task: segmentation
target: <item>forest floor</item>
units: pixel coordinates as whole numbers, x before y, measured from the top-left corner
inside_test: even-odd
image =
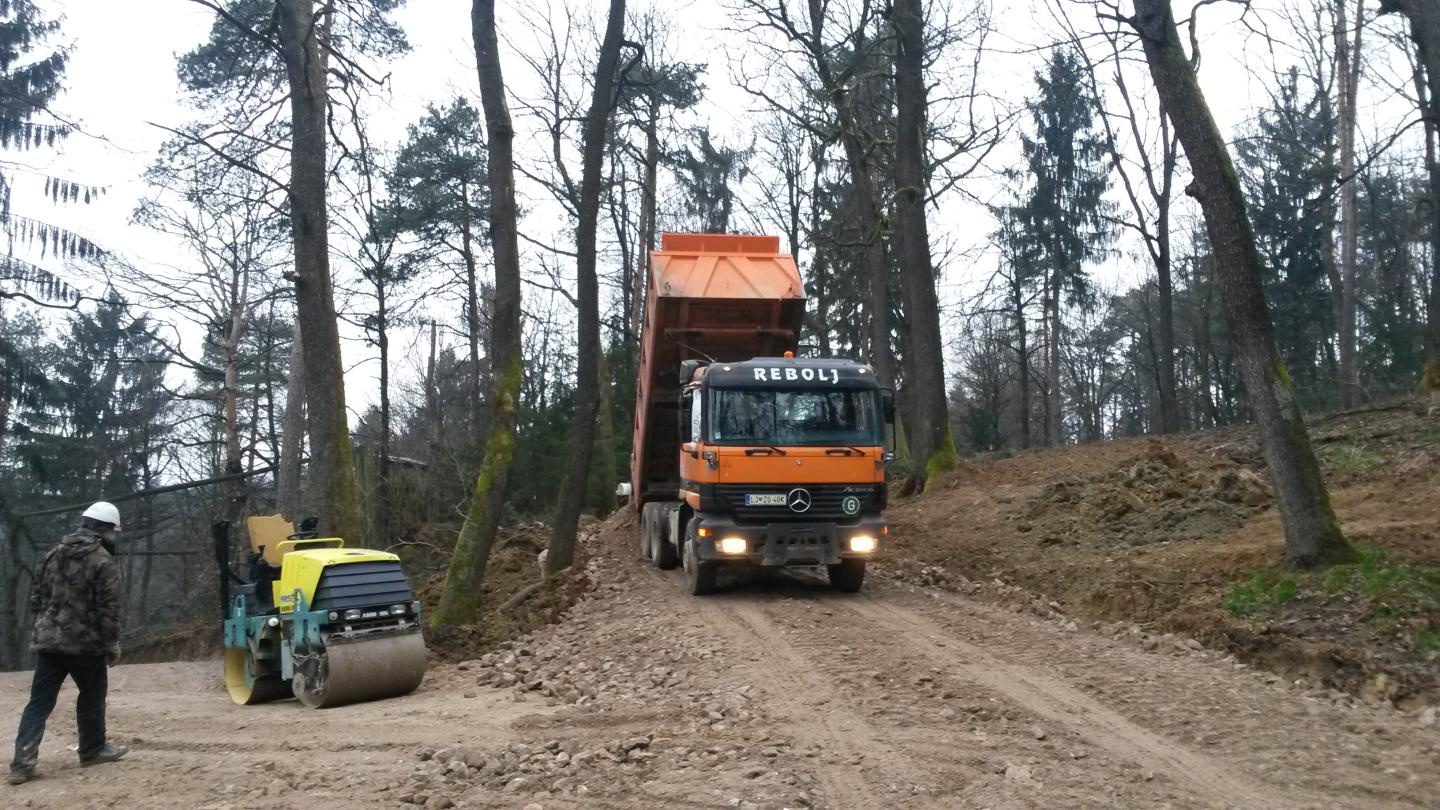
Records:
[[[289,702],[242,708],[228,701],[214,654],[193,662],[126,664],[111,671],[110,736],[134,751],[118,765],[81,770],[74,760],[73,689],[65,688],[42,753],[39,779],[19,787],[0,786],[0,807],[255,808],[330,801],[357,808],[802,807],[1427,807],[1440,795],[1440,724],[1436,717],[1440,461],[1440,421],[1399,409],[1326,418],[1312,427],[1339,516],[1363,558],[1316,576],[1280,572],[1280,528],[1252,432],[1239,430],[1040,451],[973,462],[922,496],[892,502],[892,545],[861,595],[838,595],[807,571],[728,578],[712,598],[687,597],[678,572],[660,572],[637,560],[637,528],[628,510],[589,526],[578,569],[535,588],[545,528],[534,524],[508,530],[492,561],[486,627],[431,638],[432,662],[425,683],[414,695],[317,712]],[[443,545],[422,539],[405,553],[422,598],[433,600],[445,559]],[[28,673],[0,674],[0,726],[13,729],[28,688]]]

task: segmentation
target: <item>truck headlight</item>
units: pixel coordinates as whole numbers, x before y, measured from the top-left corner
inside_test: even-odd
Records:
[[[328,614],[328,620],[333,622],[339,620],[339,616],[338,612],[334,611],[330,611]]]
[[[867,535],[859,535],[850,538],[850,551],[860,553],[869,553],[875,551],[877,547],[877,541],[875,537]]]
[[[352,609],[345,611],[344,616],[345,620],[349,621],[353,620],[357,620],[361,618],[362,612],[360,609]]]
[[[401,615],[407,612],[406,606],[398,604],[396,605],[392,605],[389,610],[392,615]]]
[[[746,553],[747,549],[747,542],[745,538],[741,537],[726,537],[719,540],[719,550],[722,554],[737,555]]]

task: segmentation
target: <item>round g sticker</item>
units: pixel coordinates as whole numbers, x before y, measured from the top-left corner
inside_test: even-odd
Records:
[[[861,502],[859,498],[852,495],[844,498],[841,504],[843,511],[848,515],[853,515],[858,513],[861,508]]]

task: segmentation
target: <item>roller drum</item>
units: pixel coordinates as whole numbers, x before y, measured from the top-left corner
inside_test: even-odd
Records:
[[[358,640],[328,639],[318,679],[296,671],[294,692],[303,704],[311,708],[323,708],[407,694],[415,690],[422,682],[426,667],[427,652],[421,633],[415,632],[401,635],[365,638]]]
[[[226,648],[225,652],[224,673],[227,690],[235,703],[242,705],[255,705],[291,697],[291,683],[275,675],[256,675],[257,664],[249,649]]]

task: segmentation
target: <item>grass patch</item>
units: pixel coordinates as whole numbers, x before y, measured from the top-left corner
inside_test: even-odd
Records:
[[[1272,569],[1256,570],[1247,581],[1234,587],[1223,602],[1223,607],[1234,615],[1246,617],[1261,613],[1266,608],[1301,599],[1330,603],[1340,602],[1352,606],[1360,619],[1379,630],[1406,629],[1416,652],[1427,657],[1440,656],[1440,628],[1434,621],[1440,614],[1440,566],[1408,564],[1390,561],[1387,551],[1362,546],[1357,548],[1360,557],[1357,562],[1333,566],[1325,570],[1284,575]]]
[[[1440,611],[1440,567],[1390,562],[1387,551],[1362,546],[1357,548],[1360,558],[1357,562],[1335,566],[1308,576],[1326,594],[1355,593],[1380,602],[1392,602],[1412,607],[1411,613]]]
[[[1416,652],[1429,659],[1440,658],[1440,628],[1430,627],[1418,631],[1415,635],[1413,645]]]
[[[1382,454],[1361,445],[1339,444],[1326,447],[1320,454],[1323,461],[1336,472],[1351,476],[1360,476],[1374,471],[1385,465],[1387,461]]]
[[[1237,616],[1249,616],[1262,606],[1277,605],[1295,599],[1299,593],[1298,584],[1292,576],[1283,576],[1271,570],[1263,569],[1254,572],[1246,583],[1237,586],[1232,590],[1223,603],[1225,609]]]

